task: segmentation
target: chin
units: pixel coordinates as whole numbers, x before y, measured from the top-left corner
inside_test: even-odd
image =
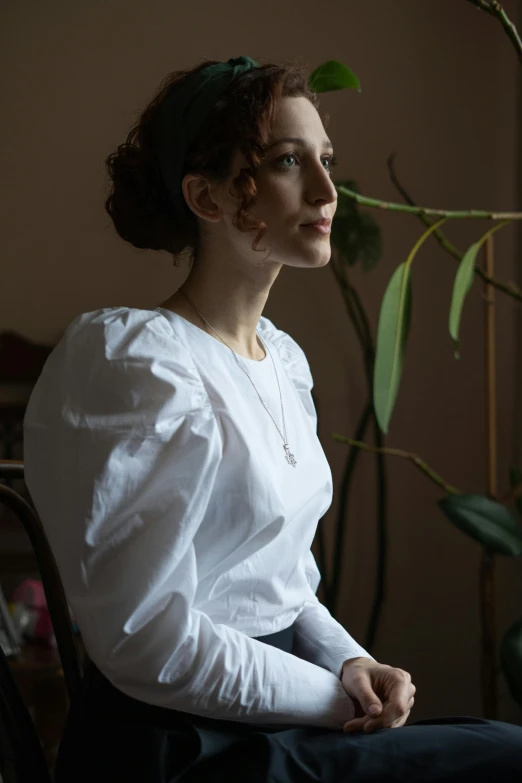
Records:
[[[331,251],[327,253],[305,254],[304,253],[299,256],[284,261],[285,265],[302,268],[320,268],[326,266],[329,262],[331,258]]]
[[[320,234],[316,240],[303,242],[302,240],[297,242],[288,242],[284,245],[280,245],[277,252],[273,256],[278,263],[288,266],[303,268],[319,268],[327,265],[331,258],[332,253],[329,238],[321,237]]]

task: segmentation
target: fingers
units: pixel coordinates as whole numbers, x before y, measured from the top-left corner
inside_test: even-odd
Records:
[[[354,719],[344,724],[343,731],[346,733],[355,733],[359,732],[363,730],[364,726],[368,721],[372,720],[370,716],[366,715],[366,716],[360,718]]]
[[[383,726],[389,727],[410,709],[410,701],[417,690],[411,681],[411,675],[407,672],[401,669],[395,669],[393,673],[393,680],[388,694],[388,698],[381,716]]]
[[[363,727],[363,731],[366,733],[371,733],[376,730],[390,728],[398,728],[404,725],[408,718],[411,711],[409,708],[406,712],[394,721],[388,724],[384,723],[378,719],[370,719]]]
[[[356,658],[351,660],[346,661],[343,667],[343,685],[351,697],[357,700],[365,714],[377,715],[381,713],[383,708],[382,701],[376,693],[372,684],[372,678],[370,670],[374,662],[366,658]],[[390,671],[392,667],[377,664],[382,669]]]
[[[343,674],[343,686],[356,702],[356,710],[354,718],[346,723],[342,729],[347,733],[361,731],[367,733],[384,728],[396,728],[405,725],[413,706],[416,689],[412,683],[410,674],[404,670],[373,662],[369,663],[367,659],[356,659],[346,662]],[[371,712],[372,705],[377,705],[377,713]]]
[[[412,697],[403,709],[402,706],[398,715],[396,708],[385,709],[389,705],[385,705],[382,715],[375,718],[369,718],[364,724],[362,728],[365,733],[370,733],[376,730],[387,728],[397,728],[405,724],[409,716],[414,703],[414,698]]]
[[[406,713],[399,719],[393,723],[390,727],[391,728],[397,728],[402,726],[406,723],[412,709],[408,709]]]
[[[399,728],[405,724],[414,705],[414,697],[412,696],[408,702],[406,709],[397,717],[393,720],[391,720],[385,705],[382,715],[374,718],[368,715],[351,720],[344,725],[343,730],[346,733],[355,733],[363,731],[368,733],[385,728]],[[415,691],[414,685],[412,688]]]

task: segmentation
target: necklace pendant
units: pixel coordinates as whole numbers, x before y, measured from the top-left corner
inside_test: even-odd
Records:
[[[296,461],[293,454],[291,453],[289,449],[289,445],[285,443],[283,446],[286,452],[285,457],[288,463],[293,466],[296,466]]]

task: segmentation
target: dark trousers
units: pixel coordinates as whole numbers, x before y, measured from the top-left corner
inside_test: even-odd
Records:
[[[348,734],[321,728],[296,726],[260,728],[244,723],[206,718],[145,704],[118,691],[92,664],[84,678],[82,692],[72,705],[57,760],[55,783],[237,783],[399,783],[522,783],[522,727],[498,721],[491,721],[470,717],[444,717],[412,723],[398,729],[385,729],[369,734]],[[293,628],[258,639],[292,652]]]

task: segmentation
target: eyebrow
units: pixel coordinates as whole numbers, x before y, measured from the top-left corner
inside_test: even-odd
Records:
[[[293,143],[302,146],[306,146],[306,143],[304,139],[297,137],[283,137],[274,141],[268,145],[264,150],[267,151],[280,144],[285,143]],[[329,149],[333,150],[333,146],[331,142],[327,137],[323,141],[323,148]]]

